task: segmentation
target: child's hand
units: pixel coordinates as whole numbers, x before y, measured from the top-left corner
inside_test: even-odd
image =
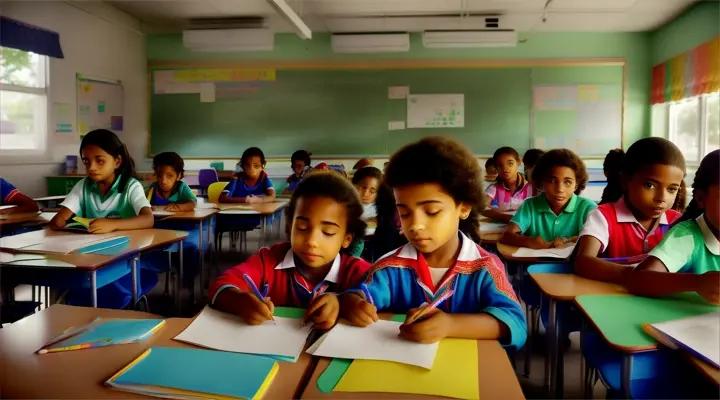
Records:
[[[696,290],[705,300],[712,304],[720,305],[720,272],[716,271],[711,271],[698,276],[699,284],[698,288]]]
[[[452,322],[451,316],[438,309],[432,309],[425,314],[420,320],[416,320],[410,324],[403,324],[400,328],[400,336],[413,341],[426,344],[431,343],[435,343],[448,336]],[[415,320],[415,314],[419,312],[419,308],[409,310],[406,322]]]
[[[169,204],[166,208],[165,206],[165,211],[177,212],[182,211],[180,205],[176,203],[172,203],[174,204]]]
[[[337,296],[333,294],[324,294],[316,298],[312,301],[303,318],[303,321],[313,321],[315,329],[329,329],[334,326],[338,317],[340,306]]]
[[[262,203],[262,199],[260,197],[254,196],[247,196],[246,199],[246,203],[251,204],[255,204]]]
[[[274,310],[274,305],[269,297],[262,302],[253,294],[244,292],[238,296],[237,306],[235,309],[235,313],[241,317],[248,325],[258,325],[263,323],[268,320],[271,320]]]
[[[564,239],[562,238],[556,238],[550,243],[552,248],[560,248],[564,247],[566,243]]]
[[[347,319],[352,325],[362,327],[368,326],[377,321],[378,317],[376,308],[364,299],[354,294],[347,294],[343,296],[346,297],[342,309],[343,313],[343,317]]]
[[[538,236],[530,238],[527,242],[527,247],[531,248],[532,249],[547,249],[551,247],[551,243],[549,243],[539,236]]]
[[[91,221],[89,225],[88,230],[90,233],[97,234],[109,233],[116,230],[116,222],[110,219],[104,218],[99,218]]]

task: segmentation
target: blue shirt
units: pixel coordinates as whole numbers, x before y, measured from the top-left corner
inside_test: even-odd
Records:
[[[186,203],[190,201],[197,203],[197,199],[190,188],[186,183],[179,181],[172,194],[166,198],[161,196],[161,191],[157,183],[153,183],[146,192],[147,198],[151,205],[156,206],[161,206],[168,205],[172,203]]]
[[[269,188],[274,188],[271,180],[263,170],[257,182],[254,186],[249,186],[244,179],[244,174],[241,174],[230,182],[222,192],[225,193],[230,197],[235,197],[240,198],[247,197],[251,195],[256,196],[265,196]]]
[[[19,192],[13,185],[2,178],[0,178],[0,205],[4,205],[8,203],[13,196]]]

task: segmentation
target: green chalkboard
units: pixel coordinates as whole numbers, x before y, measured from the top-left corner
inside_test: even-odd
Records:
[[[249,146],[258,146],[269,156],[287,156],[297,149],[307,149],[317,155],[379,155],[390,154],[405,144],[429,135],[449,135],[461,140],[477,154],[490,154],[498,147],[511,144],[521,151],[529,147],[531,69],[527,68],[467,69],[308,70],[277,70],[275,81],[225,85],[217,84],[215,102],[201,103],[199,94],[151,94],[150,150],[154,154],[164,151],[175,151],[185,157],[236,158]],[[406,119],[407,101],[387,99],[389,86],[409,86],[412,94],[465,94],[465,128],[423,128],[388,131],[388,121],[402,121]]]

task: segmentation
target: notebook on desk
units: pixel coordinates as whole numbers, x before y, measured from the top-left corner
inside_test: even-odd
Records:
[[[161,319],[107,319],[98,318],[84,326],[71,328],[47,342],[37,353],[42,354],[57,352],[78,350],[115,345],[140,342],[147,339],[164,326],[165,321]]]
[[[720,367],[720,343],[717,338],[720,338],[720,311],[712,313],[671,321],[651,324],[649,325],[667,336],[673,343],[697,357],[711,364],[717,368]]]
[[[118,390],[156,397],[186,399],[196,398],[201,399],[260,399],[269,388],[278,371],[279,367],[276,361],[268,358],[244,354],[198,349],[184,348],[152,347],[108,380],[105,385]]]

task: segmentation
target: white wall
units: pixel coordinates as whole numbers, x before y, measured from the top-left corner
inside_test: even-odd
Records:
[[[52,112],[52,102],[76,104],[76,94],[75,79],[76,73],[122,81],[124,88],[124,116],[125,130],[120,135],[139,165],[144,165],[143,160],[136,158],[145,156],[145,140],[147,136],[146,72],[145,39],[140,30],[141,25],[138,20],[104,3],[97,1],[85,1],[72,3],[60,0],[50,1],[6,1],[1,4],[0,13],[5,16],[59,33],[65,59],[50,59],[49,80],[48,112]],[[79,134],[74,142],[56,143],[53,132],[48,132],[48,152],[44,158],[29,160],[0,160],[0,174],[28,195],[38,197],[46,194],[45,176],[57,174],[66,155],[77,155],[79,148]],[[52,115],[48,115],[48,127],[52,120]]]

